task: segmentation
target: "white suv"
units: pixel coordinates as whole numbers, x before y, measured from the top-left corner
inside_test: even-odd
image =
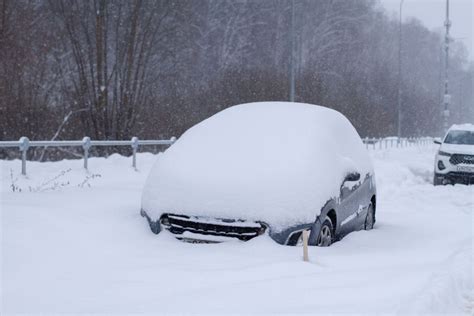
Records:
[[[463,124],[461,125],[453,125],[448,131],[442,142],[435,140],[435,144],[440,144],[440,148],[436,155],[434,170],[434,185],[462,183],[463,184],[474,184],[474,124]]]

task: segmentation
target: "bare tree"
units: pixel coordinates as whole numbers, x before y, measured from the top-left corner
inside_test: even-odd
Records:
[[[289,2],[285,0],[66,0],[0,0],[0,138],[12,140],[24,135],[34,139],[79,139],[85,135],[98,139],[128,139],[132,136],[155,138],[177,136],[194,124],[231,105],[252,101],[287,100],[291,35]],[[319,104],[334,108],[344,113],[354,124],[362,136],[395,135],[397,117],[398,21],[388,16],[374,0],[297,0],[295,4],[295,37],[297,56],[297,101]],[[444,69],[440,35],[429,30],[416,20],[406,20],[403,24],[403,117],[404,135],[436,134],[440,122],[442,85],[440,74]],[[452,121],[474,121],[473,65],[466,53],[462,42],[453,43],[449,61],[453,100],[451,111]],[[52,150],[30,153],[44,159],[56,157]],[[56,153],[59,158],[66,153]]]
[[[79,107],[86,107],[90,110],[81,116],[85,130],[92,131],[94,137],[99,139],[106,138],[120,139],[129,137],[142,110],[151,103],[150,90],[154,85],[150,81],[165,63],[167,58],[166,39],[172,36],[175,26],[172,21],[173,5],[172,1],[141,1],[143,0],[110,2],[103,0],[91,1],[51,1],[50,4],[63,28],[67,47],[71,50],[72,62],[69,71],[72,76],[74,89],[72,93],[77,101]]]

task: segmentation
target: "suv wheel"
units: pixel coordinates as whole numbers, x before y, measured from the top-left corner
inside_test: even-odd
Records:
[[[434,186],[443,185],[442,179],[441,179],[435,174],[433,178],[433,184]]]

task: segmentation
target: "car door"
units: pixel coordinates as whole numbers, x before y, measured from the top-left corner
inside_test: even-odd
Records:
[[[362,184],[360,179],[356,180],[346,178],[346,179],[341,186],[340,195],[340,203],[339,207],[340,209],[339,215],[341,219],[340,224],[340,233],[344,235],[356,229],[360,222],[360,213],[361,213],[359,201],[360,201],[360,189]]]
[[[354,221],[353,230],[357,230],[364,229],[365,225],[365,220],[367,215],[367,211],[369,206],[371,202],[370,198],[371,199],[373,188],[372,176],[368,175],[361,181],[360,187],[359,185],[353,195],[354,202],[357,208],[357,216]]]

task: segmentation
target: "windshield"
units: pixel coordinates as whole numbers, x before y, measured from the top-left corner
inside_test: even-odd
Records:
[[[451,144],[470,145],[474,145],[474,132],[470,131],[454,130],[449,132],[444,141],[444,143]]]

